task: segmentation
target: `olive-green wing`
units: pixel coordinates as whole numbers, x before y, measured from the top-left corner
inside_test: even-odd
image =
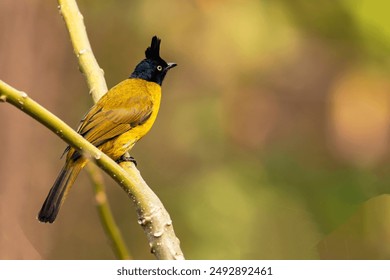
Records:
[[[134,127],[141,125],[147,120],[148,120],[152,112],[153,104],[151,100],[145,96],[132,96],[126,98],[119,107],[105,106],[104,103],[99,102],[94,106],[90,110],[83,119],[78,129],[78,131],[83,137],[96,146],[99,146],[112,139],[128,131]]]

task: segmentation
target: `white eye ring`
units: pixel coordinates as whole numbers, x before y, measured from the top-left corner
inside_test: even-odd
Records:
[[[158,71],[162,71],[163,67],[160,65],[158,65],[157,68]]]

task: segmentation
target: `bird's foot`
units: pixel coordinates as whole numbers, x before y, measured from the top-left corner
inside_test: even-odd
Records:
[[[135,159],[133,159],[135,158],[127,154],[122,155],[118,160],[115,161],[119,164],[122,162],[130,162],[134,163],[135,166],[137,166],[137,163]]]

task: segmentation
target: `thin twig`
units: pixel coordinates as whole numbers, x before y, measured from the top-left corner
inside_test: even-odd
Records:
[[[107,86],[104,77],[104,71],[99,66],[95,58],[90,44],[88,38],[82,14],[79,10],[75,0],[58,0],[58,8],[65,22],[73,46],[74,52],[78,59],[80,71],[85,75],[90,93],[94,101],[97,102],[107,91]]]
[[[106,233],[110,238],[110,242],[115,254],[118,258],[123,260],[128,259],[132,259],[131,255],[127,249],[125,242],[122,236],[121,232],[116,223],[112,214],[105,190],[104,181],[103,177],[99,169],[93,164],[89,164],[87,167],[89,172],[90,178],[94,187],[96,201],[100,219]]]

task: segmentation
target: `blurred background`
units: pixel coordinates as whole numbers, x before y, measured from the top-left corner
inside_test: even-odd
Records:
[[[164,59],[178,63],[178,67],[171,71],[164,83],[161,109],[153,130],[131,151],[144,178],[160,198],[170,214],[187,259],[390,259],[390,150],[390,79],[390,2],[382,0],[311,1],[307,0],[249,1],[220,0],[160,1],[79,0],[78,4],[82,12],[95,56],[103,69],[109,88],[127,77],[142,58],[152,36],[156,34],[162,38],[161,54]],[[10,105],[3,103],[0,108],[0,259],[115,259],[98,218],[91,185],[86,172],[81,173],[54,224],[40,224],[35,218],[63,163],[60,157],[66,144],[44,127]],[[58,12],[56,1],[22,0],[0,0],[0,79],[21,90],[75,128],[83,115],[92,104],[84,78],[79,71],[66,28]],[[154,259],[142,230],[137,222],[134,208],[127,195],[106,175],[107,190],[114,214],[135,259]]]

